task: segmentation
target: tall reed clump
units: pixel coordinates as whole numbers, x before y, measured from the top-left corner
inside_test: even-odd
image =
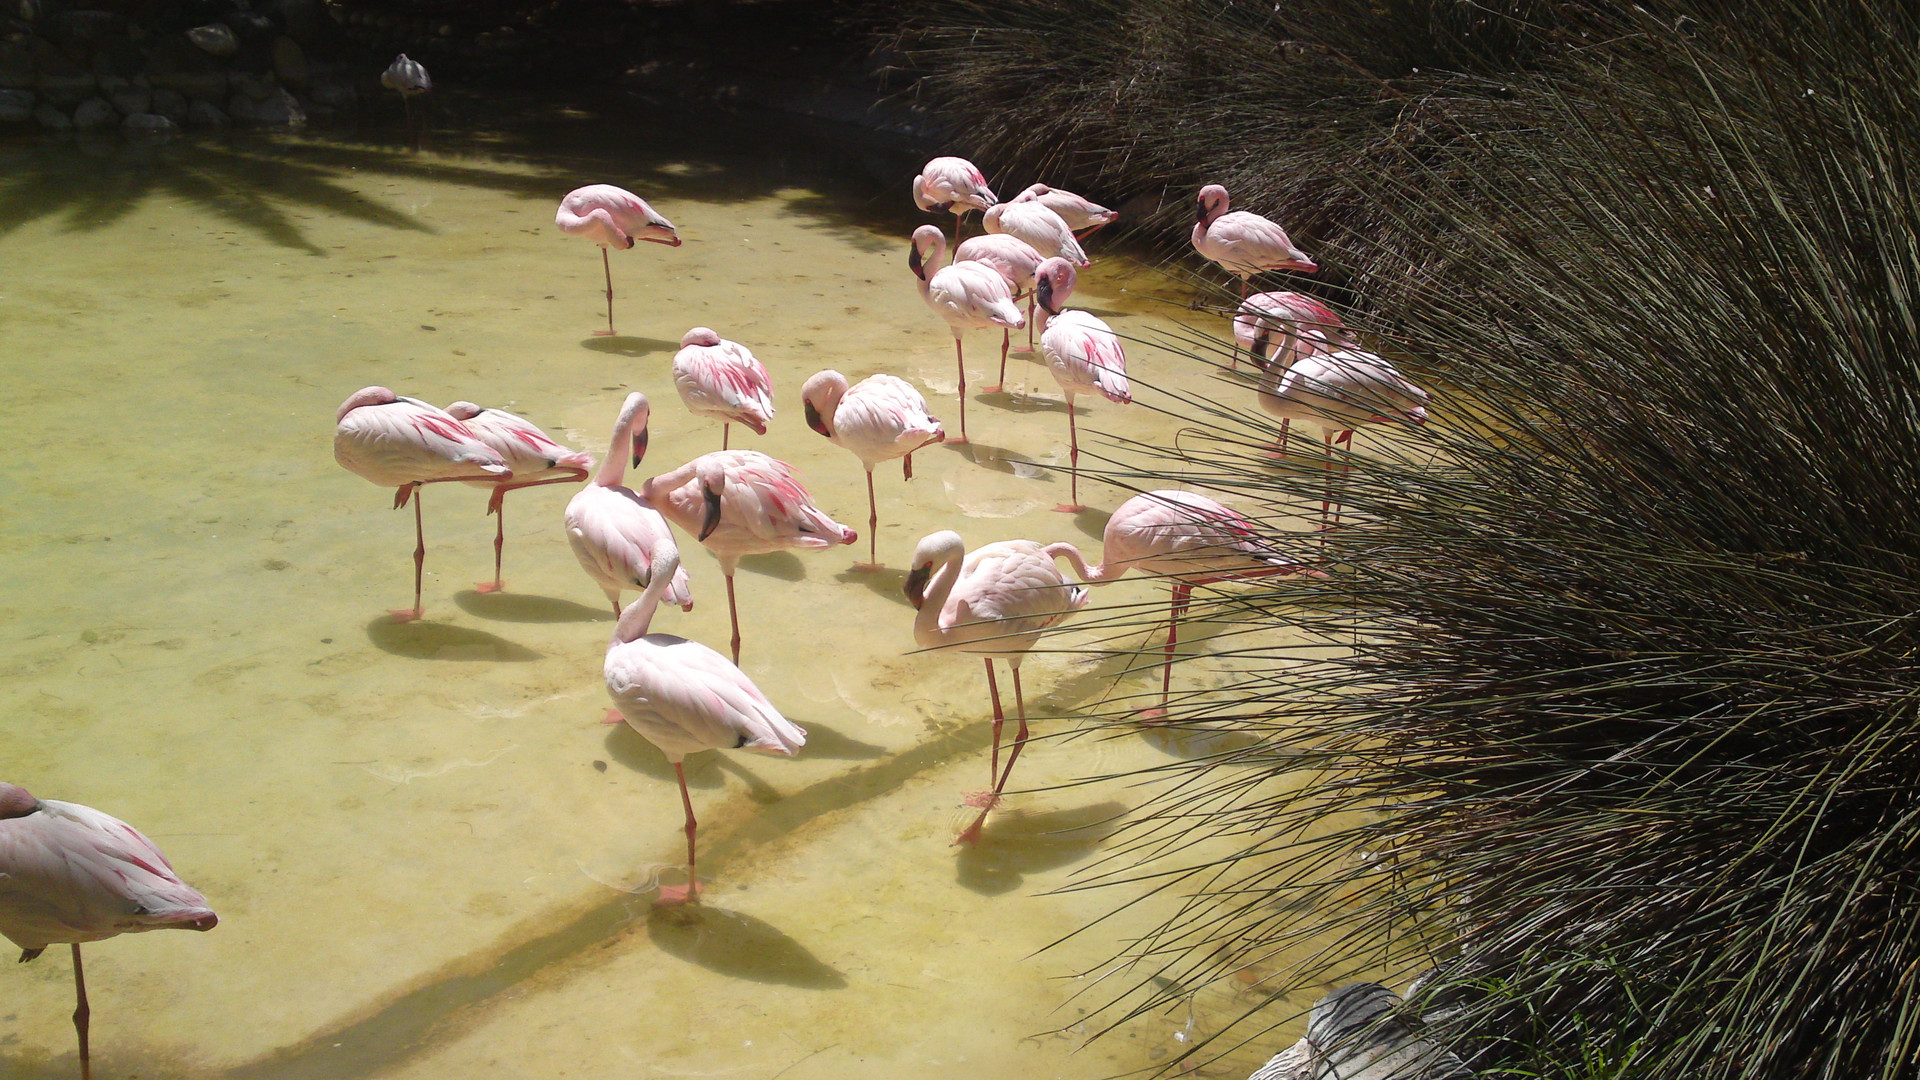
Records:
[[[1323,647],[1279,650],[1248,633],[1216,635],[1214,650],[1265,662],[1265,670],[1174,702],[1176,723],[1232,721],[1256,742],[1155,769],[1164,784],[1121,835],[1121,853],[1082,885],[1128,881],[1190,896],[1176,917],[1127,951],[1141,990],[1112,1004],[1123,1015],[1264,964],[1277,991],[1373,972],[1398,985],[1426,973],[1414,1004],[1442,1015],[1438,1037],[1478,1065],[1530,1074],[1762,1079],[1914,1076],[1920,1065],[1920,225],[1920,15],[1904,5],[1817,0],[1798,6],[1660,16],[1639,10],[1555,76],[1517,87],[1500,125],[1460,136],[1401,185],[1370,194],[1382,216],[1449,218],[1445,241],[1368,272],[1414,282],[1373,317],[1374,341],[1435,390],[1434,423],[1371,442],[1341,486],[1348,517],[1325,541],[1328,580],[1228,586],[1195,612],[1237,632],[1297,623]],[[1113,477],[1144,489],[1184,480],[1266,501],[1275,514],[1319,498],[1321,474],[1310,462],[1278,467],[1260,452],[1274,428],[1256,413],[1193,400],[1196,431],[1176,449],[1127,448]],[[1177,860],[1196,832],[1242,841],[1234,857],[1134,871],[1123,854]],[[1223,1036],[1245,1039],[1286,1018],[1253,1007]]]

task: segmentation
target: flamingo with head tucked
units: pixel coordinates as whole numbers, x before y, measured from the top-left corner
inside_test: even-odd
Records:
[[[1036,200],[1060,216],[1080,239],[1119,218],[1119,212],[1100,205],[1075,193],[1036,182],[1010,201],[1017,203]]]
[[[415,603],[411,611],[392,611],[396,621],[406,622],[422,617],[421,593],[425,547],[419,487],[427,483],[473,480],[494,485],[514,478],[503,457],[461,421],[422,400],[398,396],[385,387],[370,386],[354,393],[339,407],[333,447],[337,463],[375,484],[395,488],[394,509],[404,507],[411,498],[416,508]]]
[[[1244,517],[1209,497],[1173,490],[1160,490],[1135,495],[1116,509],[1104,528],[1102,564],[1088,568],[1077,549],[1062,553],[1084,582],[1112,582],[1132,569],[1166,578],[1171,584],[1171,610],[1164,652],[1162,695],[1159,708],[1142,710],[1142,717],[1153,718],[1166,715],[1178,623],[1188,605],[1192,586],[1267,575],[1312,572],[1273,549]]]
[[[1036,303],[1042,325],[1041,340],[1042,352],[1065,397],[1070,429],[1071,502],[1054,507],[1059,512],[1076,513],[1085,508],[1077,500],[1078,451],[1074,399],[1078,393],[1096,393],[1118,404],[1130,404],[1130,385],[1126,375],[1126,359],[1119,338],[1103,320],[1078,309],[1062,310],[1062,306],[1075,287],[1076,272],[1065,259],[1054,258],[1043,264],[1036,276]]]
[[[710,328],[696,326],[681,338],[682,347],[673,359],[672,376],[681,399],[694,414],[723,420],[723,449],[728,449],[730,424],[739,421],[764,436],[775,411],[772,399],[772,383],[767,370],[744,345],[722,338]]]
[[[1253,274],[1269,270],[1288,269],[1310,272],[1317,270],[1317,264],[1294,245],[1283,228],[1265,217],[1245,211],[1230,211],[1228,191],[1222,185],[1210,184],[1201,189],[1198,199],[1198,221],[1192,232],[1191,243],[1197,252],[1240,278],[1242,299],[1247,295],[1248,281]]]
[[[399,93],[402,99],[411,148],[418,152],[419,144],[411,119],[410,98],[415,95],[430,92],[432,88],[432,81],[424,66],[401,52],[383,72],[380,80],[382,85]]]
[[[955,216],[954,244],[958,244],[958,236],[965,213],[971,210],[986,210],[998,202],[980,170],[967,159],[951,156],[942,156],[929,160],[912,182],[912,195],[917,206],[924,211],[934,213],[952,212]]]
[[[920,226],[914,233],[909,265],[917,280],[923,300],[947,322],[955,340],[959,377],[958,391],[961,433],[953,442],[966,443],[966,381],[962,335],[966,329],[1001,328],[1023,328],[1027,323],[1012,299],[1012,287],[999,271],[981,262],[957,262],[942,267],[946,251],[945,236],[934,226]],[[1002,371],[1008,339],[1003,337]]]
[[[1288,291],[1270,291],[1246,297],[1238,307],[1232,325],[1236,348],[1230,365],[1237,368],[1237,352],[1241,347],[1248,351],[1256,368],[1265,368],[1276,362],[1284,369],[1305,348],[1311,347],[1314,339],[1304,336],[1309,332],[1319,335],[1318,341],[1340,347],[1350,347],[1358,344],[1337,313],[1318,300],[1306,294]]]
[[[629,457],[636,468],[646,452],[649,405],[644,393],[629,393],[615,421],[609,449],[593,481],[571,499],[565,511],[564,522],[569,544],[583,569],[604,591],[617,619],[621,613],[620,593],[625,590],[646,589],[660,566],[658,552],[672,543],[671,532],[662,514],[643,496],[623,484]],[[673,603],[690,612],[693,605],[686,571],[678,565],[677,553],[666,594]]]
[[[491,582],[478,583],[475,589],[484,594],[502,589],[501,566],[504,538],[504,496],[509,490],[562,483],[577,483],[586,479],[593,466],[592,455],[561,446],[530,421],[504,410],[482,407],[471,402],[457,400],[445,410],[468,427],[483,442],[497,451],[512,471],[512,480],[494,483],[468,481],[471,485],[493,489],[486,513],[496,516],[495,577]]]
[[[865,468],[870,508],[869,528],[870,562],[853,567],[858,571],[877,570],[877,505],[874,494],[873,469],[877,463],[897,457],[903,458],[903,478],[912,480],[912,452],[926,445],[945,440],[944,430],[937,417],[930,416],[924,396],[905,380],[885,373],[873,375],[850,387],[844,375],[834,370],[824,370],[809,378],[801,389],[808,426],[834,443],[854,452]]]
[[[1090,261],[1063,218],[1038,200],[997,204],[983,215],[983,223],[988,233],[1012,235],[1026,241],[1045,258],[1062,257],[1077,266],[1087,266]]]
[[[173,928],[207,931],[219,922],[203,895],[180,880],[164,856],[148,838],[117,818],[83,805],[38,799],[18,785],[0,782],[0,933],[22,949],[21,963],[35,959],[51,944],[70,943],[77,1003],[73,1016],[83,1080],[91,1076],[89,1043],[90,1009],[85,987],[80,945],[122,934]]]
[[[617,624],[603,664],[605,682],[616,709],[627,724],[662,751],[673,765],[683,801],[688,852],[688,879],[685,886],[662,886],[655,903],[663,907],[697,899],[696,841],[697,825],[682,765],[686,755],[708,749],[744,749],[791,758],[805,743],[806,731],[786,720],[738,667],[707,646],[671,635],[647,632],[670,577],[679,574],[679,549],[668,539],[654,550],[654,575],[640,598],[623,613]]]
[[[732,633],[731,646],[734,663],[738,663],[741,639],[734,589],[735,570],[741,557],[792,548],[821,548],[857,542],[857,532],[837,523],[812,505],[812,497],[785,463],[753,450],[715,452],[700,456],[673,471],[645,481],[641,492],[665,517],[698,540],[719,560],[727,585]]]
[[[1326,450],[1326,492],[1322,507],[1322,530],[1338,522],[1337,512],[1328,517],[1333,501],[1333,447],[1336,441],[1350,448],[1355,427],[1368,423],[1404,421],[1413,424],[1426,423],[1429,393],[1403,376],[1382,356],[1354,348],[1307,352],[1286,368],[1268,367],[1257,389],[1260,407],[1283,420],[1277,452],[1284,455],[1290,422],[1296,420],[1317,424],[1322,429]],[[1350,462],[1345,462],[1342,471],[1350,470]]]
[[[614,185],[596,184],[574,189],[563,198],[556,215],[556,223],[564,232],[587,238],[602,247],[605,278],[608,326],[606,332],[594,331],[596,337],[615,335],[612,316],[613,294],[608,253],[610,246],[629,250],[642,240],[674,247],[682,245],[674,225],[637,195]]]
[[[922,649],[952,649],[982,656],[986,667],[994,719],[989,791],[968,798],[969,805],[980,807],[979,817],[956,838],[956,845],[976,842],[987,815],[996,806],[1029,733],[1019,672],[1020,662],[1044,632],[1087,604],[1087,589],[1069,584],[1053,561],[1075,549],[1069,544],[1040,545],[1028,540],[1003,541],[965,552],[962,537],[950,530],[925,536],[917,545],[903,591],[917,610],[913,639]],[[1013,674],[1019,728],[1003,771],[998,762],[1004,715],[992,663],[995,657],[1005,660]]]
[[[1028,350],[1033,347],[1033,328],[1032,293],[1036,273],[1044,258],[1034,247],[1018,237],[1003,233],[987,233],[961,242],[954,252],[955,262],[979,262],[995,268],[1008,281],[1014,301],[1027,298],[1026,317],[1029,335]],[[994,394],[1001,392],[1004,384],[1006,359],[1010,344],[1010,330],[1003,328],[1003,345],[999,380],[994,384],[980,388],[984,393]],[[942,238],[933,261],[935,265],[944,260],[944,238]]]

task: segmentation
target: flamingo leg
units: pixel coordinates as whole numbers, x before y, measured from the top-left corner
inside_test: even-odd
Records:
[[[980,807],[980,814],[955,838],[954,845],[972,845],[978,841],[985,821],[998,799],[1000,772],[998,764],[999,749],[1004,723],[1004,715],[995,677],[992,659],[984,657],[993,709],[993,740],[990,761],[990,780],[994,785],[993,789],[968,796],[965,805]],[[1019,674],[1015,668],[1016,688]],[[1022,733],[1025,726],[1022,719]]]
[[[730,617],[732,628],[731,648],[733,663],[738,666],[740,652],[741,638],[735,598],[733,573],[729,572],[726,575]]]
[[[1010,345],[1010,329],[1003,327],[1003,341],[998,382],[982,387],[983,393],[994,394],[1001,393],[1004,387],[1006,363]]]
[[[685,814],[685,831],[688,848],[688,880],[685,886],[662,886],[655,901],[656,906],[675,906],[697,900],[698,888],[696,861],[696,846],[697,824],[691,802],[682,762],[674,761],[674,767],[682,797]]]
[[[1077,513],[1085,508],[1077,502],[1077,463],[1078,459],[1077,438],[1077,423],[1075,417],[1073,393],[1066,393],[1066,399],[1070,430],[1070,481],[1071,489],[1070,502],[1056,506],[1054,511],[1066,513]]]
[[[403,113],[406,119],[407,130],[411,149],[417,152],[419,148],[419,142],[412,123],[409,95],[402,93],[403,107]]]
[[[1331,453],[1331,446],[1336,443],[1345,447],[1348,456],[1341,461],[1341,475],[1343,479],[1351,472],[1351,441],[1354,432],[1350,429],[1342,432],[1340,436],[1329,444],[1328,480],[1329,486],[1329,501],[1331,501],[1332,468]],[[1331,522],[1324,527],[1329,528],[1339,525],[1340,510],[1336,507],[1333,511]]]
[[[603,269],[605,276],[605,291],[607,306],[608,329],[603,332],[595,331],[595,336],[614,336],[615,332],[613,323],[612,310],[613,292],[611,284],[610,263],[607,246],[602,245],[603,263]]]
[[[963,345],[960,335],[956,333],[955,339],[958,368],[958,391],[961,433],[956,442],[965,443],[969,441],[966,429],[966,391],[967,387],[965,374]]]
[[[870,508],[869,531],[870,559],[866,569],[878,569],[880,565],[877,560],[877,505],[875,494],[872,470],[870,466],[866,472],[866,477]]]
[[[1168,708],[1170,693],[1171,666],[1176,651],[1178,625],[1188,606],[1191,589],[1191,582],[1177,581],[1172,584],[1169,625],[1163,652],[1163,677],[1161,702],[1157,708],[1142,710],[1141,719],[1151,720],[1164,719],[1169,715]]]
[[[723,422],[723,451],[730,449],[730,422]]]
[[[407,622],[419,619],[423,616],[422,597],[423,565],[425,552],[422,508],[423,498],[416,489],[421,485],[417,483],[403,486],[396,498],[395,508],[403,506],[410,496],[416,511],[416,546],[413,557],[415,568],[415,604],[411,610],[396,610],[389,612],[396,622]]]
[[[1035,303],[1035,292],[1030,291],[1027,298],[1026,318],[1028,333],[1027,351],[1031,352],[1034,348],[1034,325],[1033,314]]]
[[[913,477],[911,460],[912,456],[910,452],[903,456],[903,479],[910,481]]]
[[[1003,711],[991,658],[984,659],[986,668],[994,717],[993,724],[993,743],[990,760],[990,783],[994,782],[998,775],[998,756],[1004,720]]]
[[[87,998],[79,943],[71,944],[77,1003],[72,1017],[78,1037],[79,1055],[83,1080],[91,1080],[89,1041],[90,1009]]]
[[[1025,711],[1019,671],[1017,666],[1011,664],[1015,689],[1018,718],[1018,727],[1013,745],[1009,754],[1006,768],[998,777],[993,794],[996,801],[1003,790],[1018,757],[1029,737],[1029,731]]]

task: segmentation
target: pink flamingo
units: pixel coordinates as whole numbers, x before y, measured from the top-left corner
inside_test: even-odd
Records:
[[[157,847],[137,830],[112,816],[83,805],[34,798],[25,788],[0,782],[0,932],[23,950],[19,962],[32,961],[53,943],[70,943],[77,1003],[73,1016],[83,1080],[90,1078],[89,1015],[80,944],[103,940],[122,934],[173,928],[207,931],[219,922],[203,895],[181,881]]]
[[[681,338],[682,349],[674,357],[672,375],[681,399],[694,414],[723,420],[723,450],[728,448],[730,424],[739,421],[764,436],[775,411],[772,399],[772,382],[766,369],[745,346],[723,338],[707,327],[693,327]]]
[[[1249,352],[1256,367],[1265,369],[1271,361],[1280,361],[1283,368],[1296,357],[1279,355],[1286,346],[1298,351],[1303,343],[1299,335],[1302,330],[1316,331],[1324,341],[1344,348],[1358,344],[1337,313],[1313,297],[1298,292],[1272,291],[1246,297],[1240,304],[1233,320],[1232,329],[1237,347],[1230,364],[1237,369],[1237,350],[1242,347]]]
[[[370,386],[353,393],[339,408],[333,447],[337,463],[377,485],[396,487],[393,508],[403,508],[411,497],[416,509],[415,604],[410,611],[391,611],[396,621],[407,622],[422,617],[421,594],[425,550],[420,493],[416,489],[427,483],[473,480],[494,485],[514,478],[500,453],[482,441],[477,433],[449,414],[419,399],[398,396],[385,387]]]
[[[1259,576],[1310,571],[1264,544],[1249,521],[1211,498],[1174,490],[1157,490],[1128,498],[1109,519],[1104,530],[1102,563],[1089,569],[1077,549],[1063,553],[1082,580],[1095,583],[1115,580],[1131,569],[1166,578],[1171,584],[1171,609],[1164,655],[1162,695],[1159,708],[1143,710],[1143,718],[1166,716],[1178,622],[1188,607],[1192,586]]]
[[[727,585],[732,633],[732,659],[737,665],[741,640],[733,580],[740,557],[791,548],[821,548],[856,542],[858,533],[837,523],[812,505],[812,496],[793,474],[789,465],[757,451],[718,451],[698,457],[671,472],[646,480],[641,492],[666,518],[699,541],[719,560]]]
[[[1418,425],[1427,422],[1428,393],[1401,375],[1391,363],[1376,354],[1357,349],[1342,349],[1325,352],[1309,351],[1286,368],[1268,367],[1257,389],[1260,406],[1283,421],[1277,451],[1285,454],[1289,424],[1295,419],[1320,425],[1326,446],[1326,492],[1322,508],[1322,530],[1338,522],[1338,513],[1328,516],[1333,500],[1333,447],[1336,441],[1350,448],[1354,429],[1361,424],[1402,420]],[[1344,462],[1343,473],[1352,466]]]
[[[471,402],[457,401],[448,406],[447,413],[463,423],[483,442],[498,452],[512,471],[512,481],[494,483],[468,481],[475,486],[493,489],[486,513],[497,516],[495,542],[495,577],[492,582],[477,583],[476,590],[484,594],[502,589],[501,564],[504,541],[504,496],[509,490],[562,483],[577,483],[586,479],[594,465],[590,454],[564,447],[550,438],[543,430],[518,415],[498,409],[484,408]]]
[[[673,224],[655,211],[639,196],[613,185],[597,184],[574,189],[563,198],[556,215],[556,224],[566,233],[585,237],[602,247],[606,286],[608,330],[594,332],[595,336],[613,336],[612,302],[613,298],[608,247],[630,249],[640,240],[677,247],[682,243]]]
[[[939,419],[930,415],[923,395],[903,379],[887,374],[875,374],[850,387],[844,375],[835,370],[823,370],[810,377],[801,389],[808,426],[823,436],[856,454],[865,467],[870,509],[869,526],[870,560],[854,567],[858,571],[878,570],[882,564],[877,563],[877,505],[872,481],[875,464],[898,457],[903,458],[903,478],[912,480],[911,454],[917,449],[946,438]]]
[[[913,631],[916,644],[925,649],[954,649],[983,656],[993,708],[993,748],[990,763],[991,790],[968,798],[968,805],[980,807],[979,817],[956,838],[955,844],[974,844],[989,812],[995,807],[1029,734],[1018,667],[1042,633],[1088,603],[1087,589],[1069,584],[1053,560],[1074,550],[1071,544],[1040,545],[1028,540],[1003,541],[965,552],[962,537],[950,530],[927,535],[917,545],[903,591],[917,610]],[[1004,715],[992,663],[997,656],[1012,670],[1019,726],[1004,772],[998,762]]]
[[[1118,404],[1130,404],[1130,385],[1126,375],[1126,358],[1119,338],[1104,321],[1082,310],[1061,310],[1061,306],[1073,290],[1077,275],[1067,260],[1055,258],[1044,263],[1037,275],[1036,300],[1042,323],[1041,343],[1043,356],[1064,394],[1070,429],[1071,502],[1054,507],[1056,511],[1076,513],[1085,508],[1077,500],[1077,423],[1073,406],[1077,393],[1097,393]]]
[[[1245,211],[1229,211],[1228,191],[1222,185],[1210,184],[1201,189],[1198,199],[1199,219],[1192,232],[1191,242],[1196,251],[1241,279],[1241,297],[1246,298],[1249,278],[1256,273],[1269,270],[1292,269],[1310,273],[1317,270],[1317,264],[1292,244],[1284,229],[1267,218]]]
[[[954,251],[955,262],[979,262],[993,267],[1008,281],[1014,301],[1027,298],[1026,318],[1029,334],[1028,349],[1032,350],[1032,292],[1035,274],[1044,258],[1031,244],[1010,234],[989,233],[964,240]],[[984,393],[999,394],[1004,386],[1006,357],[1010,346],[1010,330],[1003,328],[1003,346],[999,382],[981,388]],[[944,262],[944,237],[941,237],[933,263]]]
[[[418,151],[419,142],[411,120],[410,99],[413,95],[431,92],[432,82],[424,66],[401,53],[383,72],[381,78],[382,85],[399,93],[402,98],[410,145],[413,150]]]
[[[682,765],[687,754],[709,749],[743,749],[791,757],[805,744],[806,731],[785,719],[741,669],[707,646],[675,636],[647,632],[670,577],[679,573],[679,552],[670,538],[654,549],[654,575],[642,595],[618,620],[604,663],[605,684],[617,710],[627,724],[662,751],[673,765],[683,801],[688,852],[688,879],[685,886],[662,886],[655,904],[666,907],[697,899],[696,842],[697,825]]]
[[[941,267],[946,251],[945,236],[932,226],[921,226],[914,233],[909,265],[918,280],[922,299],[947,322],[955,340],[959,374],[958,390],[961,432],[952,442],[966,443],[966,381],[962,336],[965,330],[993,327],[1022,328],[1027,323],[1012,299],[1012,285],[990,265],[977,262],[957,262]],[[1008,339],[1003,335],[1002,371]],[[923,253],[923,247],[933,250],[930,258]]]
[[[1090,261],[1064,219],[1040,201],[1031,200],[1023,202],[1002,203],[991,208],[982,216],[987,233],[1012,235],[1024,240],[1045,257],[1062,257],[1077,266],[1087,266]]]
[[[617,617],[621,614],[620,594],[625,589],[644,589],[653,579],[662,545],[672,546],[671,532],[662,514],[645,498],[623,484],[629,454],[637,467],[646,452],[649,405],[644,393],[629,393],[615,422],[609,450],[593,482],[574,495],[565,511],[564,520],[569,544],[585,572],[602,588]],[[679,568],[677,554],[666,596],[687,612],[694,606],[685,569]]]
[[[954,241],[957,246],[960,228],[966,212],[970,210],[986,210],[998,202],[979,169],[965,158],[942,156],[929,160],[912,182],[912,195],[917,206],[924,211],[934,213],[952,212],[956,217]]]
[[[1075,193],[1036,182],[1010,201],[1017,203],[1036,200],[1060,216],[1080,239],[1119,218],[1119,212],[1102,206]]]

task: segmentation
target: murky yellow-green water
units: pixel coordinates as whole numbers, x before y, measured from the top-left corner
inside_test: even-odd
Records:
[[[951,848],[963,793],[985,786],[988,705],[979,661],[914,654],[900,572],[850,573],[865,551],[864,477],[856,459],[805,428],[797,390],[819,368],[909,377],[956,428],[951,337],[921,301],[906,266],[907,174],[877,195],[864,166],[749,127],[681,130],[569,111],[459,140],[439,132],[417,156],[386,143],[264,138],[143,148],[30,141],[0,146],[0,417],[12,447],[0,476],[0,774],[45,797],[90,803],[146,829],[222,916],[215,932],[132,935],[87,948],[100,1077],[1101,1077],[1162,1063],[1221,1014],[1255,1003],[1223,992],[1082,1046],[1085,978],[1164,908],[1147,905],[1100,932],[1041,949],[1130,897],[1124,890],[1048,895],[1103,855],[1104,822],[1146,795],[1120,782],[1015,795],[975,850]],[[689,761],[709,902],[689,913],[650,914],[647,884],[684,862],[679,796],[664,758],[627,728],[602,726],[601,663],[612,620],[559,529],[570,488],[541,487],[507,499],[506,594],[475,593],[492,568],[485,493],[453,484],[426,488],[426,620],[402,627],[384,616],[409,600],[412,515],[331,460],[333,412],[348,392],[375,382],[442,404],[463,398],[513,409],[598,457],[621,398],[637,387],[655,402],[646,476],[719,446],[719,425],[684,414],[668,374],[679,336],[696,323],[748,344],[774,373],[780,414],[768,436],[733,438],[796,464],[824,509],[864,533],[859,547],[749,559],[740,574],[745,670],[811,737],[796,761],[708,752]],[[1096,559],[1100,524],[1125,493],[1083,480],[1084,515],[1063,516],[1066,420],[1045,367],[1016,357],[1008,380],[1040,395],[969,402],[974,447],[920,452],[913,483],[879,470],[881,560],[898,568],[923,533],[955,527],[971,546],[1013,537],[1081,542]],[[75,1076],[68,960],[56,949],[32,965],[0,967],[0,1077]],[[551,224],[559,196],[589,181],[632,187],[678,224],[685,246],[614,253],[617,337],[604,340],[599,251]],[[1040,733],[1075,731],[1087,711],[1156,682],[1124,656],[1041,656],[1023,668]],[[1020,761],[1017,789],[1167,761],[1165,745],[1134,736],[1036,743]],[[1154,275],[1111,258],[1084,275],[1077,302],[1132,335],[1168,310],[1137,298]],[[712,558],[682,538],[698,607],[663,611],[655,627],[725,649],[725,590]],[[1082,428],[1166,441],[1174,419],[1083,399]],[[1148,348],[1128,347],[1143,382],[1203,385]],[[1133,578],[1095,592],[1095,608],[1161,597],[1155,584]],[[1286,1041],[1278,1035],[1205,1074],[1238,1075]],[[971,382],[991,382],[992,340],[974,334]]]

